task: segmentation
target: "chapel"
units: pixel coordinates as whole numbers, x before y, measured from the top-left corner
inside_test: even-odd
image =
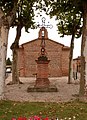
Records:
[[[69,66],[69,56],[70,48],[58,42],[57,42],[54,40],[49,39],[48,34],[48,32],[46,28],[45,27],[41,27],[38,34],[38,38],[28,42],[21,45],[20,46],[18,52],[18,62],[19,76],[22,77],[35,77],[37,74],[37,65],[35,61],[38,57],[40,53],[41,49],[42,37],[44,34],[44,42],[45,40],[44,44],[45,44],[46,55],[50,61],[49,66],[49,77],[57,77],[68,76]]]

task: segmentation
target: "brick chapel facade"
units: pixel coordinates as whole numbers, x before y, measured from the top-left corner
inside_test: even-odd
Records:
[[[46,27],[44,30],[45,46],[47,56],[50,61],[49,66],[49,77],[55,77],[68,76],[69,62],[69,56],[70,48],[66,46],[63,45],[63,44],[56,42],[55,41],[48,38],[48,33]],[[18,57],[19,67],[18,65],[19,69],[19,76],[22,77],[34,77],[37,73],[37,62],[36,64],[35,59],[36,61],[39,55],[41,50],[41,46],[42,36],[43,26],[39,31],[38,38],[23,44],[19,47]]]

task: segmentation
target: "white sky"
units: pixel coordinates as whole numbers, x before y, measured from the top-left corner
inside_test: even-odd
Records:
[[[63,44],[67,46],[70,46],[71,36],[66,36],[62,38],[60,38],[60,34],[58,34],[56,25],[57,23],[54,18],[50,19],[49,16],[47,16],[43,14],[43,16],[41,17],[36,18],[36,23],[40,22],[38,23],[42,24],[41,18],[44,17],[46,18],[46,20],[45,24],[48,24],[48,22],[53,25],[53,28],[52,29],[48,28],[47,27],[48,33],[48,37],[53,40]],[[30,29],[30,31],[29,29],[30,33],[26,33],[24,29],[22,30],[22,34],[20,40],[20,44],[23,44],[24,43],[32,40],[38,38],[38,32],[40,28],[33,30]],[[12,44],[15,39],[16,33],[16,29],[15,28],[11,28],[9,32],[8,44],[7,55],[7,59],[9,56],[12,60],[12,51],[10,49],[11,44]],[[73,58],[75,58],[79,56],[80,56],[81,48],[81,38],[77,39],[75,39],[74,52]]]

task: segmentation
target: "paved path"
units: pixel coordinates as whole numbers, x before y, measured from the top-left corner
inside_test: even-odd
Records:
[[[77,81],[74,81],[73,79],[72,84],[67,84],[67,82],[68,78],[66,77],[61,77],[57,78],[50,78],[50,82],[55,85],[56,85],[57,89],[58,87],[58,92],[31,92],[27,93],[27,88],[33,84],[34,84],[35,80],[35,78],[20,78],[20,80],[25,84],[6,85],[5,87],[5,95],[6,99],[12,100],[15,101],[19,101],[23,102],[21,101],[38,102],[36,101],[41,102],[65,102],[70,101],[76,99],[75,96],[75,95],[79,93],[79,83],[78,79]],[[10,81],[11,81],[11,76],[10,74],[6,80],[6,84]]]

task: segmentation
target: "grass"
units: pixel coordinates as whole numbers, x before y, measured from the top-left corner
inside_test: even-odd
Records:
[[[40,116],[44,117],[43,118],[47,117],[52,118],[58,118],[58,120],[87,120],[87,103],[83,103],[83,102],[76,101],[65,103],[50,103],[44,102],[46,103],[36,102],[22,102],[24,103],[19,102],[5,101],[0,101],[0,120],[11,120],[12,117],[19,118],[17,117],[24,116],[28,118],[35,115]]]

